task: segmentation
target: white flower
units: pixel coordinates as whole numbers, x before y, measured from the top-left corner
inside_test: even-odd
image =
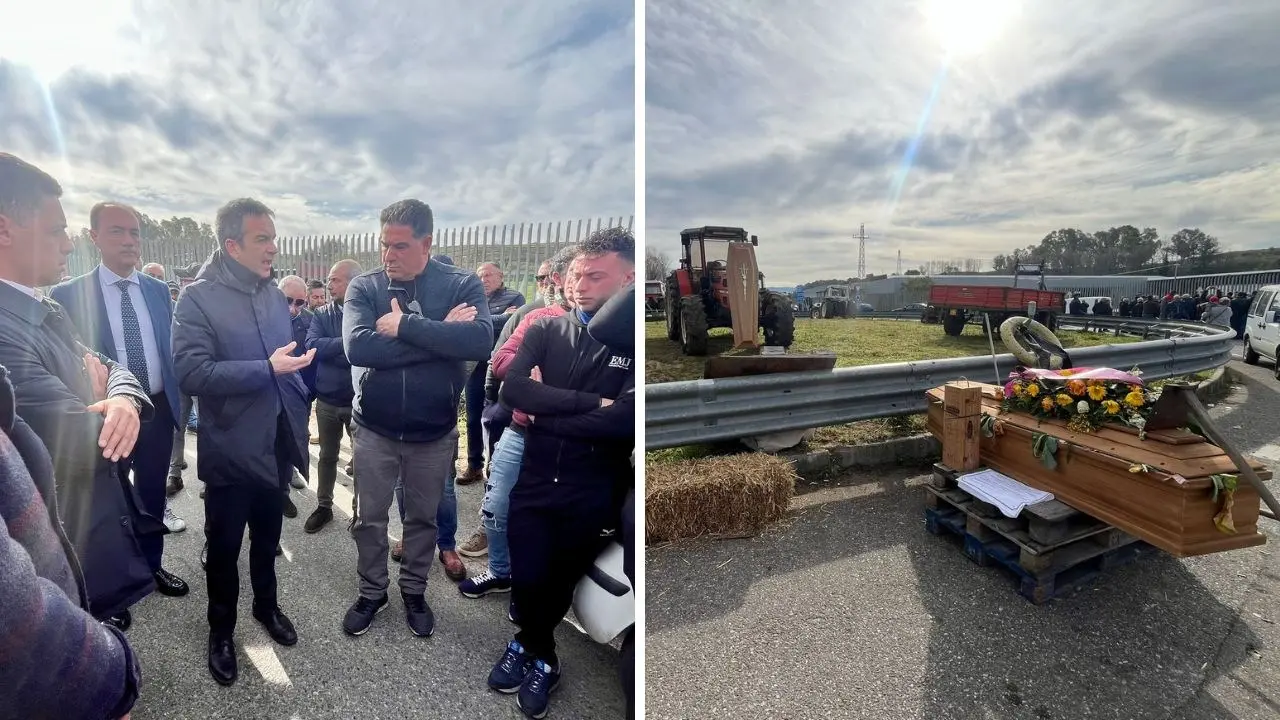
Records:
[[[1090,408],[1088,402],[1082,400],[1077,403],[1077,410],[1078,414],[1087,414]]]
[[[1131,425],[1138,428],[1144,428],[1146,421],[1142,416],[1138,415],[1133,415],[1130,421]]]

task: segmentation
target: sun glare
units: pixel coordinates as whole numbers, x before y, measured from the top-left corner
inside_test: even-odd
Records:
[[[983,51],[997,38],[1019,11],[1020,0],[925,0],[923,8],[924,17],[930,30],[940,43],[945,54],[950,58],[972,55]]]
[[[85,66],[101,72],[110,72],[116,69],[123,59],[125,47],[117,33],[132,20],[131,0],[38,0],[34,2],[8,2],[0,26],[0,58],[26,68],[46,83],[50,83],[74,67]]]

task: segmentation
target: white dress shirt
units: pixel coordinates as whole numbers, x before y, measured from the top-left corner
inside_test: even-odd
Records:
[[[149,393],[158,394],[164,389],[161,368],[161,358],[152,320],[137,274],[135,270],[128,278],[130,298],[138,319],[148,372]],[[122,293],[115,283],[126,278],[122,278],[103,265],[98,265],[98,276],[116,350],[116,361],[128,368],[128,361],[121,309]]]
[[[2,281],[25,294],[35,299],[38,299],[36,289],[18,283],[10,280],[6,279]]]

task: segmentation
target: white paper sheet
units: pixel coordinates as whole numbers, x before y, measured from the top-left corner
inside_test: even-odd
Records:
[[[1053,494],[1035,489],[994,470],[986,469],[963,475],[958,478],[959,487],[975,497],[996,506],[1007,517],[1016,518],[1026,506],[1055,499]]]

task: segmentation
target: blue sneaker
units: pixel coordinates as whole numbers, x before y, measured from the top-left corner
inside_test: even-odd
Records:
[[[560,679],[560,672],[543,661],[537,660],[520,688],[517,697],[517,706],[526,716],[539,720],[548,714],[549,706],[549,696],[558,686]]]
[[[492,593],[510,592],[512,588],[511,578],[502,578],[494,575],[491,571],[487,570],[480,574],[462,581],[459,585],[460,594],[469,598],[480,598]]]
[[[524,648],[517,641],[511,641],[508,646],[502,658],[492,669],[488,679],[488,686],[501,693],[508,694],[514,693],[520,690],[535,661],[533,656],[525,652]]]

